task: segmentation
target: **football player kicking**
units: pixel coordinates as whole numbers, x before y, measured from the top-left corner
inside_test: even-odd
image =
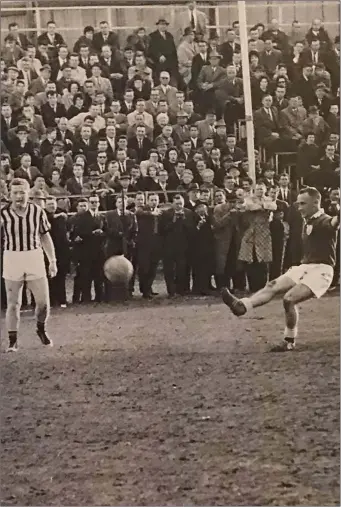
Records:
[[[269,283],[262,289],[249,297],[241,299],[236,298],[227,288],[222,289],[222,298],[225,304],[229,307],[233,314],[239,317],[243,315],[248,311],[268,303],[277,295],[284,294],[283,301],[285,316],[284,342],[273,350],[280,351],[293,350],[298,332],[298,312],[297,305],[314,297],[319,298],[327,292],[333,280],[333,270],[336,260],[337,235],[340,222],[339,213],[332,217],[326,214],[321,207],[321,194],[315,187],[306,187],[300,191],[297,200],[298,209],[304,219],[303,238],[303,257],[301,265],[292,267],[284,274]]]

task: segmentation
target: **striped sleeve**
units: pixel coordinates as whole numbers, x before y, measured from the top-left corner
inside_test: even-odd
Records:
[[[40,216],[40,227],[39,231],[41,235],[43,235],[50,231],[51,227],[51,226],[48,220],[46,213],[43,209],[41,209]]]

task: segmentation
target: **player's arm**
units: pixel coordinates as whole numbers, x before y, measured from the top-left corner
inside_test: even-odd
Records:
[[[340,226],[340,216],[339,214],[336,216],[332,217],[331,222],[330,222],[332,227],[335,229],[338,229]]]
[[[49,231],[51,227],[46,214],[43,209],[40,216],[40,234],[41,244],[44,251],[48,259],[49,263],[49,273],[51,277],[56,276],[57,272],[57,264],[55,250],[53,242],[51,237]]]
[[[54,245],[51,237],[48,231],[46,233],[41,235],[41,241],[42,247],[48,259],[50,265],[53,264],[57,265],[56,264],[56,257]]]

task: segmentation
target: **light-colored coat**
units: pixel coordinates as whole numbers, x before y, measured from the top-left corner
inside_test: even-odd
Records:
[[[241,241],[241,245],[238,257],[238,260],[252,264],[254,261],[254,252],[258,262],[263,262],[267,263],[272,262],[272,243],[270,229],[270,223],[271,211],[274,211],[278,208],[275,202],[265,196],[261,201],[256,197],[250,197],[245,199],[245,211],[243,214],[246,228]]]
[[[176,23],[175,23],[178,28],[176,35],[177,40],[180,40],[184,33],[185,28],[191,26],[191,13],[189,9],[183,9],[177,12],[176,19]],[[195,29],[196,32],[200,32],[206,34],[208,22],[207,17],[205,13],[196,9],[192,12],[194,13],[195,23],[196,24]]]
[[[199,74],[197,84],[201,90],[203,83],[208,83],[213,84],[213,89],[218,89],[225,80],[226,76],[226,71],[223,67],[217,66],[214,70],[211,65],[206,65],[202,67],[202,68]]]
[[[197,47],[195,43],[190,43],[186,40],[183,40],[179,45],[177,49],[179,70],[180,75],[182,76],[187,85],[190,81],[192,76],[191,71],[192,62],[194,57],[197,53]]]
[[[95,86],[96,92],[100,92],[104,93],[106,97],[108,97],[112,102],[113,98],[113,92],[111,84],[109,79],[101,77],[99,78],[92,77],[89,79],[93,82]]]
[[[298,134],[301,136],[303,135],[303,122],[307,117],[307,113],[305,107],[298,107],[296,111],[293,111],[291,107],[284,108],[279,114],[279,118],[281,126],[284,130],[284,134],[290,138],[292,138]]]
[[[231,205],[226,203],[222,204],[219,204],[214,207],[212,223],[215,241],[216,265],[216,275],[223,275],[225,271],[226,261],[231,245],[232,239],[237,222],[237,216],[235,212],[231,212]]]

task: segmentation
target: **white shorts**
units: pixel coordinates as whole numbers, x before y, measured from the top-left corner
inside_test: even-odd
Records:
[[[36,250],[22,251],[17,252],[15,251],[4,251],[3,262],[3,278],[8,280],[17,281],[29,281],[39,279],[46,277],[46,271],[43,250],[41,249],[34,249]]]
[[[332,266],[324,264],[303,264],[301,265],[292,267],[282,276],[288,277],[296,284],[304,284],[312,291],[316,298],[319,298],[325,294],[329,288],[332,282],[334,273]]]

